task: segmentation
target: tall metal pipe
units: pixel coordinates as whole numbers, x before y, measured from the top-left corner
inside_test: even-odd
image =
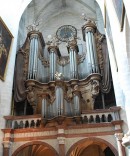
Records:
[[[83,32],[84,41],[86,41],[86,44],[88,56],[89,57],[88,60],[88,65],[90,62],[92,69],[91,73],[92,72],[93,73],[97,73],[99,72],[98,68],[97,55],[95,43],[94,34],[95,33],[97,28],[94,22],[89,19],[88,19],[85,24],[82,28]]]

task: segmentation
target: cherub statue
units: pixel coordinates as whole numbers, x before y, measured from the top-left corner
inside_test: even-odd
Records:
[[[31,25],[27,26],[27,28],[28,32],[33,31],[38,31],[37,28],[39,24],[39,20],[36,24],[36,21],[34,21]]]
[[[52,46],[57,46],[61,43],[60,42],[57,38],[56,36],[48,35],[48,42],[46,42],[47,45]]]
[[[56,72],[55,75],[56,80],[60,80],[63,79],[63,74],[61,73]]]

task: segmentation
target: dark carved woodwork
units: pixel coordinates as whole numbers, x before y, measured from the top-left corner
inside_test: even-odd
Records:
[[[108,55],[106,52],[107,46],[105,40],[105,36],[99,33],[93,21],[88,20],[87,24],[83,28],[83,36],[85,41],[85,32],[86,26],[88,31],[92,31],[95,37],[96,41],[96,48],[100,73],[91,73],[81,80],[77,79],[64,80],[64,76],[60,73],[55,73],[56,81],[50,81],[43,83],[36,79],[32,79],[27,77],[28,73],[29,56],[30,44],[30,38],[33,33],[37,34],[39,39],[38,43],[40,46],[38,53],[38,58],[46,68],[50,66],[49,59],[44,58],[42,50],[45,48],[45,43],[42,34],[38,31],[32,31],[28,33],[27,38],[24,44],[18,52],[17,57],[16,63],[14,92],[15,92],[14,96],[15,102],[23,101],[27,99],[28,102],[33,109],[33,114],[41,114],[42,104],[42,100],[46,98],[47,107],[52,106],[56,99],[56,95],[55,90],[57,86],[63,89],[63,97],[69,104],[70,102],[73,109],[74,102],[73,98],[75,94],[79,98],[80,108],[80,113],[89,110],[93,110],[96,97],[98,96],[101,91],[106,93],[110,91],[110,79],[106,83],[105,76],[105,72],[109,73],[108,68],[107,72],[105,67],[109,65],[106,63],[108,60]],[[79,116],[75,116],[72,112],[71,117],[64,114],[61,116],[54,116],[50,118],[48,117],[42,119],[41,123],[42,127],[49,125],[62,125],[63,123],[70,124],[78,124],[82,122]],[[64,66],[68,64],[70,60],[68,56],[61,56],[58,45],[59,44],[58,40],[55,38],[46,44],[48,47],[49,54],[51,50],[58,56],[56,61],[58,65]],[[77,54],[77,65],[84,61],[86,54],[78,55],[78,49],[77,42],[76,38],[71,38],[73,39],[69,40],[67,48],[69,53],[70,49],[74,50]],[[63,106],[65,110],[65,102]]]

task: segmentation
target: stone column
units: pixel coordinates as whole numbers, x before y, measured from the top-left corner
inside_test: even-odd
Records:
[[[94,22],[89,19],[88,19],[84,25],[83,25],[82,29],[83,33],[83,37],[84,41],[86,41],[87,54],[87,58],[88,66],[89,73],[98,73],[99,71],[98,67],[97,54],[96,50],[95,41],[94,33],[95,33],[97,28]]]
[[[58,135],[57,139],[59,144],[59,156],[65,156],[65,140],[64,133],[64,129],[58,129]]]
[[[122,143],[123,133],[116,133],[115,135],[117,142],[118,150],[119,156],[126,156],[125,148],[122,146]]]
[[[3,141],[3,156],[9,156],[9,152],[11,144],[11,142],[9,141]]]

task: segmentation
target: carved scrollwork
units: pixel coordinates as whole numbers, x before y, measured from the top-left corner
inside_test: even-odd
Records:
[[[93,99],[94,98],[99,94],[99,81],[97,80],[92,80],[91,87],[91,91]]]
[[[39,21],[38,23],[34,22],[32,24],[27,26],[27,28],[28,32],[33,31],[38,31],[37,27],[39,26]]]
[[[102,42],[105,36],[101,34],[98,32],[97,33],[96,37],[96,41],[97,53],[98,59],[100,70],[103,70],[104,65],[104,61],[102,51]]]
[[[62,56],[64,57],[57,58],[57,63],[62,66],[64,66],[70,63],[70,59],[69,56]],[[77,55],[77,62],[78,64],[82,63],[85,59],[86,55],[86,53],[83,53],[83,55]]]
[[[42,63],[45,67],[49,67],[49,62],[45,57],[41,57],[40,59],[42,62]]]
[[[55,75],[56,80],[62,80],[63,78],[63,74],[61,73],[56,72]]]
[[[35,90],[33,86],[28,86],[27,90],[26,91],[27,95],[27,99],[29,103],[33,106],[37,105],[36,104],[36,99]]]
[[[51,46],[57,46],[61,43],[57,37],[55,36],[51,36],[51,35],[47,38],[49,39],[46,43],[46,45]]]
[[[86,55],[86,53],[83,53],[83,55],[77,55],[78,64],[82,63],[85,59]]]
[[[28,69],[27,71],[28,67],[28,53],[22,48],[20,48],[18,52],[18,53],[22,53],[24,60],[23,59],[24,63],[23,67],[22,71],[23,69],[23,74],[26,79],[27,73]]]
[[[62,66],[64,66],[68,64],[69,64],[70,61],[69,56],[62,56],[64,57],[57,58],[57,63]]]

